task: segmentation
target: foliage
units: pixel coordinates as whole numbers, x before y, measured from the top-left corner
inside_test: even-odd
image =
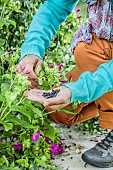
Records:
[[[59,137],[60,131],[54,129],[50,122],[47,118],[47,114],[45,108],[41,104],[29,101],[23,97],[24,90],[27,90],[30,83],[27,79],[26,76],[21,73],[16,75],[16,69],[15,64],[18,63],[19,53],[19,49],[24,39],[26,31],[28,30],[31,19],[34,14],[39,6],[43,1],[27,0],[20,0],[16,1],[10,0],[1,0],[0,7],[1,12],[0,25],[1,34],[0,35],[0,94],[0,137],[0,169],[14,170],[23,169],[36,169],[38,165],[38,167],[44,167],[45,169],[58,170],[52,165],[51,167],[51,158],[52,154],[58,153],[62,153],[63,149],[62,143]],[[38,69],[37,72],[37,76],[42,88],[46,90],[51,89],[55,85],[61,85],[62,80],[66,80],[65,74],[75,66],[75,63],[72,55],[69,50],[72,35],[85,20],[86,22],[86,17],[78,19],[76,13],[73,12],[62,25],[54,39],[51,44],[51,46],[46,52],[45,56],[42,70]],[[76,107],[78,103],[74,103],[74,107]],[[71,112],[65,110],[67,114]]]
[[[16,70],[14,63],[16,63],[18,58],[15,57],[16,52],[10,55],[6,53],[5,55],[1,56],[1,61],[2,65],[0,81],[1,81],[1,85],[0,89],[1,93],[0,100],[0,134],[1,132],[0,141],[0,148],[1,146],[0,155],[1,155],[0,159],[0,163],[1,169],[12,169],[18,165],[18,167],[32,169],[35,165],[41,166],[45,168],[50,168],[52,167],[47,165],[51,158],[52,153],[60,153],[64,150],[60,139],[58,136],[60,131],[55,129],[51,126],[51,122],[47,118],[47,114],[44,107],[38,103],[32,102],[26,99],[23,96],[24,91],[28,89],[28,85],[31,83],[28,81],[26,76],[21,73],[19,74],[15,74]],[[54,68],[49,68],[49,64],[48,66],[46,61],[43,67],[42,73],[45,67],[47,75],[40,75],[40,79],[45,78],[44,84],[42,84],[42,89],[51,89],[50,82],[52,81],[51,85],[55,85],[61,78],[61,71],[57,65],[54,66]],[[48,84],[48,75],[52,75],[51,74],[55,75],[56,79],[49,80]],[[3,67],[7,67],[7,70]],[[55,149],[57,145],[57,149]]]

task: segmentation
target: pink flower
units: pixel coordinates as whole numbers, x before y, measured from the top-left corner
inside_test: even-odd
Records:
[[[80,8],[74,8],[75,13],[77,14],[82,10]]]
[[[45,140],[48,144],[51,140],[49,137],[46,137]]]
[[[65,80],[60,80],[61,83],[67,83],[69,81]]]
[[[68,79],[69,83],[72,79],[72,74],[70,74]]]
[[[60,155],[63,151],[63,146],[59,147],[58,144],[52,143],[51,146],[50,145],[52,155],[55,154],[59,153]]]
[[[62,75],[64,74],[60,74],[60,77],[64,76]]]
[[[49,130],[49,128],[43,128],[43,130]]]
[[[61,64],[57,64],[58,68],[58,72],[59,71],[62,69],[63,65],[60,63]]]
[[[96,140],[92,140],[92,139],[89,141],[97,142],[98,143],[100,141]]]
[[[51,153],[54,154],[58,153],[58,144],[52,143],[50,147],[51,149]]]
[[[4,61],[4,66],[6,63],[6,61]]]
[[[12,52],[13,51],[9,51],[8,53],[7,51],[7,54],[11,54]]]
[[[49,68],[54,68],[54,64],[50,64],[52,65],[49,65]]]
[[[22,144],[21,144],[18,142],[17,141],[14,145],[14,150],[21,150],[22,148]]]
[[[34,134],[32,134],[32,142],[34,142],[38,140],[40,135],[40,131],[38,131]]]
[[[76,18],[80,19],[82,16],[78,15]]]
[[[58,153],[61,154],[63,153],[63,147],[62,145],[59,149],[58,147]]]

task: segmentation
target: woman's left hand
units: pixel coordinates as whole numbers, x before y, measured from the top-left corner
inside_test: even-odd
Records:
[[[28,91],[26,91],[24,92],[24,96],[28,99],[32,101],[38,102],[42,104],[43,104],[43,106],[51,109],[52,110],[57,110],[64,107],[69,104],[71,96],[71,90],[65,86],[60,86],[56,88],[53,89],[55,90],[59,89],[60,90],[56,97],[46,99],[46,98],[41,95],[45,92],[48,93],[48,92],[52,92],[52,90],[47,91],[43,90],[32,89]]]

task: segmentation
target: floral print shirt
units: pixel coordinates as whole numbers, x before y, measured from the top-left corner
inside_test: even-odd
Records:
[[[75,47],[76,47],[79,42],[84,41],[87,43],[91,44],[92,40],[92,32],[96,34],[98,38],[102,38],[107,40],[109,41],[113,41],[113,4],[109,1],[111,0],[83,0],[88,4],[88,8],[87,11],[89,16],[89,20],[80,26],[80,27],[75,33],[73,36],[71,46],[71,51],[73,52]]]

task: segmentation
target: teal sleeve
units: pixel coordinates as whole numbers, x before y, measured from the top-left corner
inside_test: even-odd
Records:
[[[78,0],[46,0],[44,4],[41,5],[38,11],[33,18],[29,29],[26,35],[25,41],[22,45],[21,50],[21,56],[20,60],[25,56],[29,54],[35,55],[41,58],[44,56],[45,49],[48,48],[53,37],[55,35],[61,24],[71,12],[75,5],[77,4]]]
[[[69,88],[70,88],[71,92],[72,92],[71,101],[70,100],[71,103],[75,101],[80,101],[85,103],[93,101],[97,99],[107,92],[112,91],[113,89],[113,60],[111,60],[111,61],[101,65],[98,68],[94,73],[90,72],[84,72],[84,73],[80,75],[79,79],[75,82],[64,84],[66,86]]]

